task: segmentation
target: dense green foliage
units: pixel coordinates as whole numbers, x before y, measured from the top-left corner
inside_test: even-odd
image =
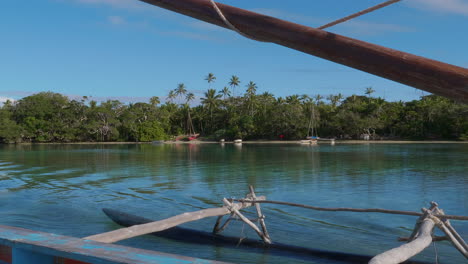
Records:
[[[370,97],[374,91],[371,87],[365,90],[366,96],[355,95],[345,98],[341,94],[324,97],[320,96],[294,95],[277,98],[268,92],[257,94],[257,85],[253,82],[247,83],[245,94],[236,97],[240,83],[238,76],[233,76],[228,85],[219,91],[211,88],[212,84],[216,79],[212,73],[206,77],[209,87],[201,99],[201,104],[191,107],[189,103],[196,98],[192,93],[188,93],[184,84],[179,84],[177,88],[170,92],[166,102],[161,105],[158,97],[152,97],[148,103],[136,103],[127,105],[115,100],[98,103],[85,97],[80,100],[72,100],[60,94],[49,92],[44,92],[26,97],[16,102],[7,102],[0,109],[0,142],[8,143],[23,142],[137,141],[148,141],[169,139],[179,135],[197,132],[208,138],[217,139],[221,138],[230,139],[238,138],[249,139],[279,139],[279,135],[283,135],[285,139],[302,139],[309,135],[318,135],[322,137],[333,137],[346,139],[359,138],[366,134],[375,139],[443,139],[468,140],[468,105],[456,103],[448,99],[432,95],[408,102],[388,102],[381,98]]]

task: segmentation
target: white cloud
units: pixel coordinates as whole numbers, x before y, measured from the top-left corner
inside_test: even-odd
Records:
[[[368,35],[375,35],[384,34],[390,32],[410,32],[414,31],[414,29],[407,27],[394,24],[377,23],[358,19],[354,19],[341,24],[335,26],[324,30],[330,31],[334,31],[336,29],[347,34]],[[335,19],[327,19],[316,17],[312,17],[304,15],[287,12],[283,11],[284,10],[272,9],[259,8],[252,11],[298,23],[299,23],[313,27],[317,27],[333,21]]]
[[[199,20],[194,20],[196,21],[190,21],[187,25],[193,28],[206,31],[218,31],[229,30],[224,28]]]
[[[390,32],[409,32],[414,31],[413,29],[395,24],[376,23],[362,20],[352,20],[335,27],[346,34],[369,35],[375,35],[384,34]],[[316,27],[327,23],[334,19],[328,19],[304,15],[286,11],[279,9],[258,8],[250,10],[252,11],[310,26]],[[135,0],[65,0],[72,1],[83,4],[98,5],[107,5],[115,8],[136,9],[146,9],[154,11],[160,11],[160,9],[142,2]],[[188,32],[158,32],[163,34],[176,36],[184,38],[203,40],[216,40],[211,37],[209,37],[202,33]],[[210,31],[223,31],[223,29],[205,22],[199,21],[190,21],[185,24],[197,30]],[[117,25],[128,25],[129,23],[123,18],[119,16],[109,16],[107,19],[110,24]],[[457,2],[461,0],[407,0],[414,2],[423,1],[434,2]],[[334,27],[329,30],[333,31]]]
[[[107,19],[109,23],[113,24],[114,25],[123,25],[127,24],[127,21],[123,18],[119,16],[109,16]]]
[[[254,8],[256,9],[251,9],[251,11],[278,18],[285,20],[303,24],[315,24],[315,26],[318,26],[325,23],[329,22],[322,18],[315,17],[284,11],[285,10],[266,8]],[[314,25],[309,25],[312,26]]]
[[[0,96],[0,106],[4,104],[4,103],[8,101],[15,102],[15,101],[14,99],[2,96]]]
[[[147,5],[142,2],[134,0],[74,0],[74,2],[76,2],[85,4],[89,4],[108,5],[117,8],[123,8],[127,9],[129,8],[134,9],[138,9],[147,8]]]
[[[468,16],[468,2],[465,0],[408,0],[407,3],[409,5],[416,8],[434,11],[441,13],[459,14]]]
[[[378,35],[385,34],[389,32],[414,32],[415,30],[411,28],[394,24],[376,23],[359,20],[352,20],[336,26],[337,30],[340,30],[346,32],[346,34],[369,35]],[[334,28],[329,28],[332,30]]]
[[[145,102],[149,102],[150,97],[146,97],[142,96],[139,97],[135,96],[88,96],[88,101],[104,102],[108,100],[117,100],[124,103],[130,103]],[[83,95],[69,94],[62,94],[66,96],[71,100],[75,100],[79,101],[83,99]]]
[[[138,0],[57,0],[64,2],[71,2],[84,5],[97,6],[101,5],[118,9],[136,11],[141,11],[148,12],[159,19],[161,18],[175,20],[183,24],[188,25],[196,29],[203,29],[205,30],[211,26],[207,23],[197,21],[193,22],[190,18],[190,22],[183,22],[188,20],[181,19],[181,16],[170,11],[162,9]],[[148,31],[157,34],[174,36],[182,38],[191,39],[210,41],[220,41],[219,39],[202,33],[191,32],[187,31],[170,31],[170,32],[163,30],[157,26],[153,27],[148,24],[148,22],[139,22],[129,21],[121,16],[107,16],[106,21],[113,25],[120,26],[124,25],[130,27]],[[215,26],[211,28],[213,30]]]

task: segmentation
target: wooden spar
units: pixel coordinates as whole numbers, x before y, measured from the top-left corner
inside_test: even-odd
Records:
[[[271,239],[267,230],[266,226],[265,221],[264,222],[265,217],[262,213],[260,204],[259,203],[255,203],[256,210],[260,225],[262,229],[262,232],[267,239],[271,240]],[[254,188],[252,185],[249,185],[250,194],[253,200],[256,200],[257,197],[256,196]]]
[[[151,233],[155,236],[187,243],[192,243],[198,245],[213,245],[231,248],[238,250],[247,250],[251,253],[250,248],[255,248],[258,250],[267,252],[270,257],[276,256],[297,258],[303,261],[311,260],[312,261],[318,261],[318,259],[328,262],[338,261],[340,263],[366,263],[373,257],[361,255],[325,250],[312,249],[306,246],[294,246],[277,242],[271,244],[267,244],[255,238],[246,238],[232,237],[221,235],[214,235],[210,232],[190,229],[178,226],[161,232]],[[128,214],[117,210],[107,209],[102,209],[111,220],[120,225],[127,226],[147,223],[154,221],[142,217]],[[424,263],[415,261],[410,263],[420,264]]]
[[[409,241],[413,241],[417,235],[418,230],[419,230],[421,225],[423,222],[429,215],[433,211],[438,207],[438,204],[434,202],[431,202],[431,206],[430,206],[429,210],[423,210],[423,214],[420,216],[416,222],[415,226],[413,229],[413,231],[409,238]]]
[[[461,244],[464,242],[460,242],[454,235],[445,225],[441,220],[436,217],[433,217],[433,221],[435,221],[435,223],[439,228],[439,229],[445,233],[448,238],[448,239],[457,250],[468,259],[468,251],[464,248],[466,248],[466,244]]]
[[[371,259],[370,264],[396,264],[401,263],[416,255],[430,245],[432,241],[432,234],[435,224],[430,218],[426,218],[421,225],[417,233],[416,239],[411,242],[385,252],[378,255]]]
[[[212,232],[213,234],[217,234],[220,233],[226,229],[233,218],[231,217],[228,218],[221,227],[219,227],[221,223],[223,216],[219,216],[217,219],[217,220]]]
[[[442,217],[440,218],[432,216],[432,219],[442,232],[444,232],[448,239],[457,250],[468,259],[468,246],[466,243],[450,224],[450,222]],[[442,209],[437,208],[436,207],[434,212],[439,214],[440,215],[445,215]]]
[[[450,239],[446,236],[433,236],[432,241],[433,239],[433,243],[434,242],[446,241]],[[399,237],[397,240],[400,242],[408,242],[414,240],[409,237]]]
[[[262,200],[240,199],[233,199],[234,201],[241,202],[246,203],[244,202],[251,203],[263,203],[283,205],[298,207],[320,211],[328,211],[359,212],[378,213],[393,214],[402,215],[417,216],[421,216],[425,214],[423,213],[415,212],[411,211],[393,210],[377,208],[371,208],[367,209],[359,208],[329,208],[313,206],[295,203],[281,201],[267,200]],[[468,216],[450,215],[445,215],[434,214],[434,216],[439,217],[443,217],[444,219],[463,220],[468,220]]]
[[[443,237],[438,237],[438,240],[449,240],[455,247],[458,250],[468,259],[467,245],[454,229],[446,228],[449,224],[448,220],[444,219],[442,220],[435,216],[436,212],[440,216],[444,215],[443,210],[439,209],[437,203],[431,201],[431,205],[430,209],[422,208],[423,214],[417,221],[414,230],[410,237],[406,239],[409,243],[382,253],[372,258],[369,264],[397,264],[405,261],[419,253],[427,247],[429,246],[432,241],[438,241],[432,237],[433,230],[436,225],[438,227],[447,235]]]
[[[258,203],[266,202],[266,197],[262,196],[257,198],[253,186],[249,186],[250,192],[246,197],[249,199],[223,199],[224,206],[220,208],[213,208],[181,214],[167,219],[153,222],[145,218],[133,216],[113,210],[107,209],[102,210],[117,223],[130,227],[87,237],[85,239],[92,240],[100,242],[111,243],[145,234],[154,233],[168,236],[170,231],[178,232],[175,227],[180,224],[208,217],[218,216],[215,226],[212,233],[215,234],[223,230],[232,218],[229,218],[221,228],[222,216],[229,214],[235,215],[252,228],[262,239],[265,245],[273,245],[269,236],[264,222],[261,222],[264,218]],[[432,201],[430,209],[423,208],[421,216],[417,221],[413,232],[409,238],[401,238],[400,241],[409,241],[409,243],[390,250],[378,255],[371,259],[370,264],[387,264],[400,263],[405,261],[419,253],[429,246],[431,242],[436,241],[449,240],[468,259],[467,244],[450,224],[444,212],[438,208],[438,204]],[[407,214],[414,215],[414,212],[377,209],[333,208],[321,208],[291,203],[272,201],[267,202],[272,203],[296,206],[318,210],[329,211],[377,212],[396,214]],[[255,221],[259,219],[262,230],[238,210],[255,205],[258,217]],[[433,238],[432,234],[435,226],[437,226],[444,232],[446,236]],[[234,203],[234,201],[240,201],[243,203]],[[167,230],[173,227],[176,229]],[[158,232],[166,230],[165,232]]]
[[[238,210],[254,205],[250,203],[234,203],[229,207],[211,208],[198,211],[184,213],[162,220],[144,224],[137,225],[108,232],[85,237],[84,239],[87,239],[107,243],[113,243],[122,240],[159,231],[165,230],[184,223],[202,219],[208,217],[219,216],[229,214],[234,210]],[[262,196],[257,198],[259,200],[265,200],[266,197]]]
[[[223,202],[226,206],[227,205],[230,210],[231,211],[235,214],[243,221],[253,229],[259,235],[266,244],[270,244],[272,243],[271,239],[264,234],[257,226],[244,216],[235,208],[234,204],[230,202],[225,198],[224,197]]]
[[[219,8],[227,19],[238,29],[242,32],[258,39],[274,43],[363,71],[429,92],[459,101],[468,102],[468,69],[403,52],[343,36],[318,29],[278,19],[227,5],[218,3]],[[216,12],[209,0],[139,0],[147,3],[189,16],[223,27],[228,28]]]

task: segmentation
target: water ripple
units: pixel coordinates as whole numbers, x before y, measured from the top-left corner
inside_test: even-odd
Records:
[[[120,208],[145,217],[159,219],[194,210],[222,206],[222,197],[244,197],[250,184],[255,186],[258,195],[265,195],[272,200],[280,200],[326,207],[386,208],[416,211],[435,199],[448,214],[468,215],[468,200],[466,166],[467,147],[455,145],[441,147],[426,145],[345,145],[309,147],[290,145],[246,145],[239,148],[227,145],[223,148],[215,144],[197,146],[171,145],[156,148],[150,145],[49,146],[31,147],[31,150],[13,147],[0,151],[0,224],[5,224],[81,237],[118,228],[101,211],[102,207]],[[399,216],[391,217],[379,214],[363,214],[318,212],[272,205],[262,205],[270,233],[275,241],[318,248],[363,254],[373,254],[395,246],[397,236],[407,236],[416,221],[414,217]],[[262,253],[234,253],[230,255],[220,248],[208,246],[191,246],[161,239],[143,237],[131,241],[147,248],[169,249],[178,254],[192,253],[210,257],[216,251],[216,259],[228,261],[234,259],[244,263],[264,263],[302,263],[298,261],[282,258],[277,259]],[[439,255],[448,263],[462,263],[462,259],[452,252],[449,245],[442,243],[439,247]],[[188,224],[192,228],[209,231],[214,223],[214,218]],[[243,233],[243,224],[235,222],[226,230],[227,234],[238,235]],[[462,236],[468,233],[468,226],[453,222]],[[255,211],[252,207],[246,214],[255,218]],[[425,252],[420,258],[429,259],[432,254]],[[247,235],[254,237],[251,231],[245,231]]]

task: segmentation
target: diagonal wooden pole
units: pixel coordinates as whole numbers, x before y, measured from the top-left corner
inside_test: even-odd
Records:
[[[447,225],[447,220],[443,218],[444,213],[442,209],[436,208],[434,212],[438,214],[438,215],[442,215],[442,217],[438,217],[432,216],[432,219],[435,223],[438,228],[443,232],[444,232],[448,239],[457,250],[468,259],[468,247],[466,243],[461,237],[453,228],[451,230]]]
[[[369,264],[396,264],[401,263],[420,253],[421,252],[430,245],[433,240],[432,234],[435,226],[436,222],[433,218],[432,214],[438,209],[436,203],[432,201],[430,209],[422,208],[423,214],[423,219],[418,219],[416,224],[408,243],[392,249],[377,255],[370,260]]]
[[[223,216],[219,216],[215,225],[213,229],[212,233],[215,234],[221,233],[223,231],[227,228],[232,219],[232,217],[230,217],[221,225],[221,223]],[[232,216],[232,214],[230,215]]]
[[[412,233],[409,238],[409,241],[411,241],[415,239],[417,234],[420,227],[423,222],[429,215],[438,205],[434,202],[432,202],[430,207],[429,210],[423,210],[423,214],[420,216],[416,222],[415,226]]]
[[[107,243],[112,243],[126,239],[138,236],[160,231],[188,222],[199,220],[208,217],[212,217],[226,215],[232,213],[233,210],[239,210],[254,205],[251,203],[230,203],[229,208],[225,206],[218,208],[210,208],[202,210],[180,214],[163,220],[148,223],[144,224],[131,226],[126,228],[123,228],[108,232],[85,237],[84,239],[87,239]],[[259,197],[260,200],[265,199],[264,195],[263,197]]]
[[[223,200],[224,203],[228,208],[230,210],[234,213],[243,221],[253,229],[266,244],[270,244],[272,243],[271,239],[265,236],[259,228],[241,213],[240,213],[238,209],[232,206],[233,204],[230,202],[225,198]]]
[[[260,204],[259,203],[255,203],[257,214],[262,231],[265,236],[266,237],[271,240],[271,239],[267,230],[265,222],[265,217],[262,213]],[[250,194],[251,194],[253,200],[256,200],[257,198],[254,189],[255,188],[251,185],[249,185]]]
[[[432,93],[450,98],[459,101],[468,102],[468,69],[437,61],[400,51],[354,39],[318,29],[286,21],[223,4],[215,3],[226,19],[240,31],[257,39],[274,43],[344,65]],[[189,16],[226,28],[230,28],[218,14],[209,0],[139,0],[148,3]]]

